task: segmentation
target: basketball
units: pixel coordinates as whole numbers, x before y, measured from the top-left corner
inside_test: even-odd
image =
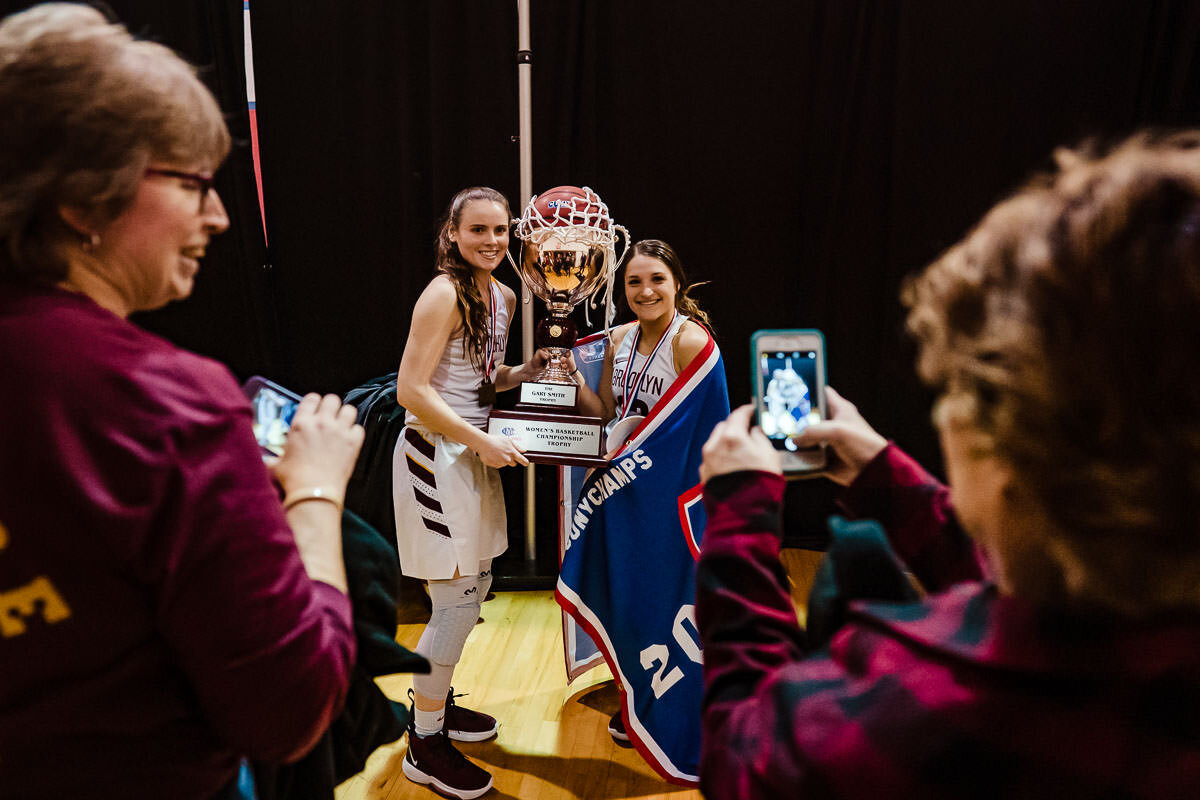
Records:
[[[544,225],[551,227],[560,227],[574,225],[592,226],[605,230],[609,228],[610,221],[606,207],[597,195],[589,189],[565,185],[552,188],[536,196],[533,206]]]

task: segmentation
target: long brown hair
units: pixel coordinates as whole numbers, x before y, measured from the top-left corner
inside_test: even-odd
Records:
[[[634,257],[640,255],[658,260],[666,266],[676,281],[679,288],[676,294],[675,305],[676,309],[690,318],[702,324],[712,333],[713,327],[708,315],[689,294],[690,290],[707,282],[688,284],[681,260],[675,250],[664,241],[655,239],[646,239],[633,244],[629,256],[625,259],[622,271]],[[621,279],[622,285],[624,281],[624,272],[622,272]],[[620,297],[624,298],[623,291]]]
[[[488,326],[489,304],[484,301],[474,279],[471,267],[462,257],[457,244],[450,239],[450,234],[460,223],[463,211],[470,202],[480,200],[496,202],[504,208],[506,217],[511,218],[510,206],[503,194],[491,188],[478,186],[464,189],[457,193],[449,204],[438,233],[436,267],[437,272],[450,278],[455,287],[459,309],[462,319],[462,337],[464,350],[474,366],[483,369],[483,354],[489,332]]]

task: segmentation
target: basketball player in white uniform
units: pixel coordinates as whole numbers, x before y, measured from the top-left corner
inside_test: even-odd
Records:
[[[394,454],[393,487],[401,572],[427,581],[434,610],[415,650],[430,660],[431,674],[414,676],[414,717],[402,770],[410,779],[462,800],[479,797],[491,788],[492,776],[460,754],[449,740],[478,741],[494,736],[499,726],[493,717],[453,704],[450,686],[454,669],[491,583],[491,561],[507,548],[504,502],[497,467],[529,463],[513,439],[486,434],[484,427],[496,394],[538,374],[547,362],[542,350],[528,363],[515,368],[502,365],[508,328],[516,303],[514,292],[491,277],[507,251],[511,213],[506,199],[493,189],[477,187],[459,192],[452,201],[438,236],[438,272],[416,303],[397,379],[397,398],[408,414]]]
[[[582,384],[578,393],[581,413],[599,417],[606,421],[610,435],[607,445],[610,454],[621,446],[639,418],[648,414],[682,371],[701,351],[709,340],[709,334],[696,320],[708,324],[708,317],[688,294],[689,287],[679,257],[668,244],[659,240],[644,240],[635,244],[623,269],[624,297],[637,320],[615,328],[610,335],[598,395]],[[619,743],[629,742],[619,711],[610,721],[609,731]],[[611,435],[615,427],[618,431],[617,440]],[[581,382],[581,374],[575,373],[577,382]]]

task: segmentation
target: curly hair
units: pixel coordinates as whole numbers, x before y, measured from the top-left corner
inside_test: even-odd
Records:
[[[59,207],[75,207],[102,224],[118,217],[132,199],[151,160],[185,164],[201,163],[215,169],[229,152],[230,138],[216,101],[188,64],[161,44],[136,40],[120,25],[109,23],[97,10],[78,4],[48,3],[8,17],[0,25],[0,108],[4,108],[5,122],[0,127],[0,276],[52,284],[66,277],[68,250],[79,243],[80,235],[59,217]]]
[[[1015,480],[1050,520],[1051,531],[1013,535],[1045,537],[1033,550],[1044,560],[1027,571],[1053,580],[1013,589],[1036,600],[1099,608],[1133,617],[1200,606],[1200,254],[1200,131],[1166,135],[1138,134],[1103,154],[1092,146],[1056,152],[1057,172],[1039,177],[988,213],[975,229],[903,288],[908,328],[919,344],[918,371],[924,380],[944,390],[940,414],[970,424],[987,437],[993,452],[1010,466]]]
[[[712,324],[708,315],[689,294],[690,290],[707,282],[688,284],[681,260],[675,250],[663,240],[647,239],[636,243],[630,248],[630,252],[622,264],[622,271],[626,268],[633,257],[640,255],[660,261],[666,266],[676,281],[679,289],[676,295],[676,309],[690,318],[702,324],[712,332]],[[620,280],[624,282],[624,271]],[[622,302],[626,302],[622,293]]]
[[[488,187],[470,187],[459,192],[452,198],[440,226],[437,239],[436,271],[449,277],[455,288],[462,321],[461,328],[464,351],[474,366],[482,370],[486,341],[489,334],[489,304],[485,302],[475,282],[470,265],[463,259],[456,243],[450,239],[450,233],[458,227],[462,214],[468,203],[477,200],[492,201],[502,206],[506,217],[511,219],[511,211],[507,200],[500,192]]]

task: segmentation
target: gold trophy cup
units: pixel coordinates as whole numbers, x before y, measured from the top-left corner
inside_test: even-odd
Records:
[[[613,222],[603,201],[588,187],[560,186],[531,198],[516,226],[516,237],[522,241],[522,253],[515,269],[530,292],[547,303],[549,314],[536,328],[535,346],[549,350],[551,360],[541,374],[521,384],[517,411],[494,410],[489,419],[489,433],[513,436],[519,440],[532,462],[596,466],[604,463],[601,419],[578,415],[578,387],[573,378],[560,364],[561,357],[571,350],[577,339],[576,327],[570,316],[572,309],[610,283],[620,259],[615,252],[617,233],[624,237],[623,256],[631,241],[627,230]]]

